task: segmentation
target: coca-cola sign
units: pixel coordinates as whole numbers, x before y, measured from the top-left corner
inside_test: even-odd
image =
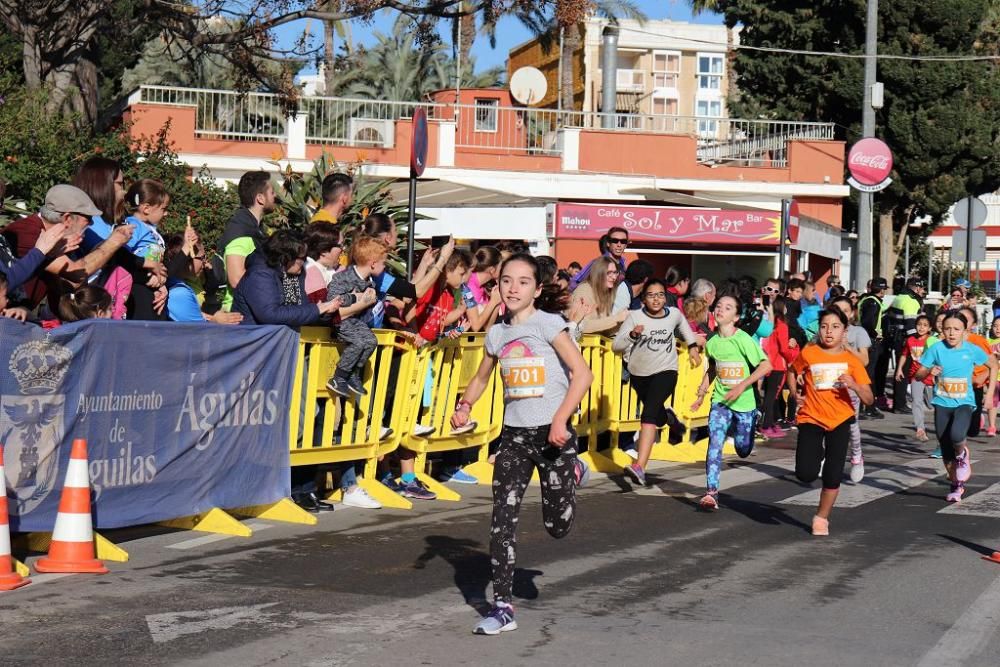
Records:
[[[874,138],[865,138],[853,145],[848,156],[848,166],[851,176],[849,182],[857,188],[863,190],[881,190],[889,184],[889,175],[892,171],[893,163],[892,153],[887,145],[881,140]]]

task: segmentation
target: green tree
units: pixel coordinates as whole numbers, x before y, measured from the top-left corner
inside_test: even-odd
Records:
[[[446,47],[439,41],[421,42],[419,33],[407,17],[401,15],[395,23],[391,34],[375,33],[377,43],[369,49],[356,51],[352,63],[348,68],[354,76],[339,88],[342,96],[397,101],[419,101],[433,91],[452,87],[455,62],[448,56]],[[468,67],[463,66],[462,86],[467,87],[489,87],[497,85],[503,80],[503,68],[494,68],[478,74],[474,74],[474,61],[469,60]]]
[[[532,5],[560,16],[582,16],[590,0],[470,0],[463,5],[463,0],[249,0],[240,4],[222,0],[111,0],[0,0],[0,23],[5,27],[10,40],[17,43],[23,81],[32,90],[48,90],[46,108],[49,113],[69,113],[75,120],[96,126],[102,113],[113,101],[101,99],[101,81],[106,78],[107,66],[113,63],[117,75],[134,64],[126,56],[142,51],[136,46],[114,51],[118,44],[140,39],[151,29],[167,35],[169,40],[184,40],[200,55],[217,55],[231,64],[238,73],[242,89],[254,88],[277,92],[287,97],[286,103],[294,106],[298,94],[291,75],[285,70],[276,75],[268,69],[258,67],[259,59],[314,58],[319,50],[305,34],[288,49],[277,48],[276,28],[304,19],[337,22],[355,20],[370,22],[378,11],[388,9],[430,25],[437,19],[455,20],[466,15],[496,16],[521,11]],[[205,25],[221,16],[227,17],[225,30],[204,30]],[[117,80],[107,84],[117,90]]]
[[[965,195],[994,191],[1000,184],[1000,73],[994,63],[979,61],[924,61],[879,59],[879,79],[885,86],[885,107],[878,112],[877,133],[894,151],[893,185],[874,197],[878,213],[879,275],[892,277],[910,221],[924,214],[939,222],[950,204]],[[863,59],[739,50],[734,58],[739,93],[729,99],[731,114],[749,117],[837,122],[842,138],[853,144],[860,136]],[[865,0],[715,0],[710,6],[724,14],[727,26],[742,25],[740,45],[855,54],[864,53]],[[901,56],[939,56],[945,54],[997,55],[997,0],[897,0],[879,3],[879,53]]]

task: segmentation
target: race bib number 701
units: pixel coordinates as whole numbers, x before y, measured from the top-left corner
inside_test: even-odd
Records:
[[[500,368],[506,396],[510,399],[537,398],[544,396],[544,391],[546,379],[546,372],[543,357],[511,357],[500,360]]]

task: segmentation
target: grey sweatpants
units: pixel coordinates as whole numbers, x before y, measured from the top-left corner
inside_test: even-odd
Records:
[[[850,426],[849,447],[851,458],[862,458],[861,433],[860,426],[857,419],[858,414],[861,403],[859,398],[855,392],[848,390],[855,413],[855,420]]]
[[[377,339],[369,326],[363,321],[355,316],[342,321],[338,327],[336,337],[338,341],[344,344],[334,376],[346,379],[354,374],[360,380],[360,374],[365,364],[374,352],[377,346]]]
[[[918,430],[926,430],[925,421],[925,416],[933,396],[933,385],[928,385],[921,381],[913,380],[910,385],[911,390],[912,414],[915,428]]]

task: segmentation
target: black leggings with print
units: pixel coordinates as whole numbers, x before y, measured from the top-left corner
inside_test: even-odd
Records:
[[[562,538],[569,533],[575,517],[575,463],[577,455],[577,437],[570,426],[570,440],[561,449],[551,446],[547,441],[550,426],[528,427],[505,426],[502,431],[494,467],[493,482],[493,506],[490,547],[494,600],[511,603],[516,556],[516,531],[520,506],[534,469],[538,468],[542,497],[543,525],[554,538]]]

